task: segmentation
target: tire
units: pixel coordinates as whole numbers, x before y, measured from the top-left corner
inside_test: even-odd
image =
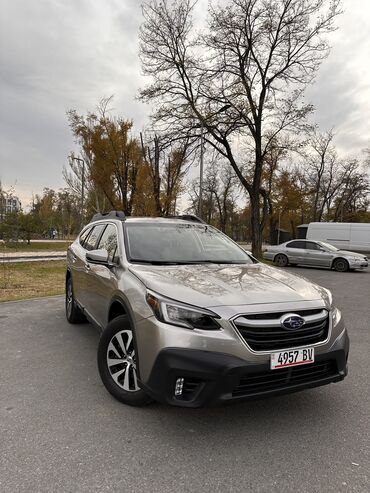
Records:
[[[349,269],[349,265],[347,260],[341,258],[337,258],[339,259],[334,260],[333,265],[333,269],[339,272],[347,272]]]
[[[284,254],[279,254],[275,256],[274,262],[277,266],[281,267],[285,267],[289,264],[287,256]]]
[[[136,360],[136,343],[133,329],[127,316],[121,315],[109,322],[100,339],[98,349],[98,367],[101,379],[108,392],[120,402],[133,406],[143,406],[149,404],[152,400],[139,386],[137,379]],[[117,364],[112,360],[117,360]]]
[[[66,283],[66,290],[65,303],[66,317],[68,322],[72,324],[85,323],[86,319],[82,311],[76,303],[73,292],[73,287],[72,278],[68,276]]]

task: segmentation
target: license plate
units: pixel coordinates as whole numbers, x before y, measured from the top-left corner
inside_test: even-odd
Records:
[[[270,363],[270,369],[272,370],[282,368],[287,368],[300,365],[309,364],[314,362],[314,348],[306,348],[304,349],[296,349],[273,353],[271,354]]]

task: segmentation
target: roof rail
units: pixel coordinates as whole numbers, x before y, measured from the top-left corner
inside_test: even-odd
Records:
[[[91,221],[92,222],[105,219],[118,219],[122,220],[122,221],[126,219],[126,217],[123,211],[109,211],[111,212],[103,213],[98,213],[94,215]]]
[[[165,217],[172,219],[178,219],[188,221],[198,222],[199,223],[206,224],[206,222],[197,216],[196,215],[186,214],[182,214],[184,215],[179,215],[167,216]]]

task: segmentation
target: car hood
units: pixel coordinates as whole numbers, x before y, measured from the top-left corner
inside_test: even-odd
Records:
[[[342,250],[337,250],[339,251],[333,252],[337,255],[349,256],[358,257],[363,259],[366,255],[355,252]]]
[[[218,264],[202,265],[160,266],[130,264],[130,271],[144,283],[146,287],[169,298],[202,307],[244,305],[266,303],[310,301],[317,300],[327,300],[327,291],[323,288],[295,275],[259,263],[250,265],[222,265]]]

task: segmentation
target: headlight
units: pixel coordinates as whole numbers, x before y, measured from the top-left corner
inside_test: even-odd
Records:
[[[355,261],[358,261],[362,260],[358,257],[352,256],[351,256],[344,257],[348,260],[357,262]]]
[[[180,303],[163,297],[148,291],[146,297],[148,303],[152,309],[155,316],[159,321],[189,329],[218,330],[220,326],[215,319],[221,317],[210,311],[196,307]]]

